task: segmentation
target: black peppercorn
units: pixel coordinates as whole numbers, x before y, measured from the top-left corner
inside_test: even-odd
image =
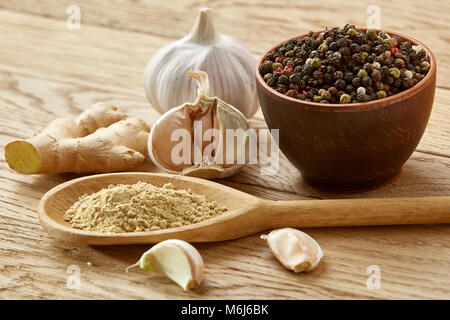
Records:
[[[264,63],[259,65],[258,69],[261,75],[264,75],[272,72],[272,66],[268,63]]]
[[[371,77],[374,82],[378,82],[382,80],[382,75],[380,71],[376,70],[375,70],[371,73]]]
[[[342,79],[338,79],[334,84],[335,87],[339,90],[344,90],[346,86],[346,81]]]
[[[289,84],[289,78],[285,75],[281,75],[278,79],[278,83],[280,84],[287,85]]]
[[[370,77],[366,76],[367,77],[362,78],[362,82],[363,86],[367,88],[367,87],[372,86],[372,79]]]
[[[344,77],[344,73],[341,71],[336,71],[333,75],[333,77],[335,80],[342,79]]]
[[[298,84],[300,81],[301,80],[299,75],[296,73],[295,73],[291,75],[289,79],[292,84]]]

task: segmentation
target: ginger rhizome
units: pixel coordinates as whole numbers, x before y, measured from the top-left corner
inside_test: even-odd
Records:
[[[103,103],[96,103],[77,117],[60,118],[53,121],[40,133],[26,140],[17,140],[5,145],[5,158],[9,166],[14,170],[23,174],[58,173],[73,172],[77,173],[90,172],[110,172],[126,170],[137,166],[143,162],[147,153],[147,143],[149,128],[142,119],[130,116],[117,110],[114,106]]]

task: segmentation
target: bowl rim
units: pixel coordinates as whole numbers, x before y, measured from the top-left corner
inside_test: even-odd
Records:
[[[315,102],[310,102],[290,97],[278,92],[266,84],[258,70],[259,66],[263,61],[268,52],[272,51],[281,45],[294,38],[301,38],[309,35],[306,33],[292,37],[277,44],[277,45],[266,51],[258,61],[256,68],[256,79],[259,87],[279,100],[283,100],[296,103],[310,109],[318,111],[360,111],[381,108],[400,102],[421,91],[427,87],[432,77],[434,77],[436,73],[436,60],[433,53],[426,45],[412,37],[404,34],[383,29],[373,29],[378,32],[382,31],[387,33],[390,35],[396,35],[410,42],[414,45],[420,45],[426,52],[429,58],[430,64],[430,69],[426,76],[414,86],[401,92],[386,98],[371,101],[346,104],[323,104]],[[324,30],[314,32],[315,35],[331,29],[326,29]],[[357,28],[355,29],[365,31],[370,28]]]

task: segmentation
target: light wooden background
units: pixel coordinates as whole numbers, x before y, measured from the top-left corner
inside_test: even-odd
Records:
[[[150,56],[160,47],[183,36],[189,31],[197,8],[207,5],[215,9],[217,27],[221,32],[242,40],[256,57],[279,41],[307,31],[351,23],[364,26],[367,18],[366,9],[372,3],[381,7],[383,28],[400,31],[424,41],[434,52],[438,61],[438,75],[435,104],[429,125],[420,145],[397,178],[376,190],[359,194],[340,194],[320,192],[304,184],[299,173],[283,158],[280,173],[275,177],[260,177],[258,168],[250,167],[223,183],[255,195],[271,199],[310,199],[450,195],[450,54],[448,21],[449,1],[378,1],[372,0],[350,1],[223,1],[64,0],[30,1],[1,0],[0,5],[0,144],[2,148],[0,169],[0,298],[65,299],[94,298],[174,298],[214,299],[263,298],[283,299],[374,298],[450,298],[450,225],[306,229],[322,246],[325,256],[318,269],[309,274],[294,274],[284,269],[275,259],[258,234],[229,242],[197,245],[206,262],[206,279],[199,289],[185,294],[166,278],[137,270],[125,275],[125,267],[135,262],[149,246],[73,246],[55,241],[46,234],[39,225],[36,212],[40,197],[51,188],[76,176],[71,174],[61,175],[22,176],[11,171],[4,161],[3,146],[12,139],[28,137],[41,129],[55,117],[77,114],[96,101],[111,102],[132,113],[142,115],[151,124],[159,117],[146,100],[142,83],[143,70]],[[82,18],[81,30],[66,29],[67,7],[73,4],[80,5]],[[381,290],[368,290],[366,268],[377,264],[381,269]],[[66,289],[69,265],[78,265],[81,270],[81,288],[77,290]],[[252,125],[264,127],[263,116],[259,112]],[[153,168],[149,163],[141,169]]]

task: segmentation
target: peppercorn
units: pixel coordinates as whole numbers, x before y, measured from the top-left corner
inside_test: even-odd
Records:
[[[333,75],[333,76],[335,80],[342,79],[344,77],[344,73],[341,71],[336,71]]]
[[[406,79],[412,79],[413,77],[413,73],[409,70],[408,70],[404,72],[404,75]]]
[[[285,55],[287,57],[293,57],[294,55],[294,50],[290,50],[286,52]]]
[[[352,85],[357,88],[361,86],[362,84],[361,78],[357,77],[355,77],[352,81]]]
[[[272,68],[271,67],[268,63],[264,63],[259,65],[258,70],[261,73],[259,74],[265,75],[272,72]]]
[[[351,54],[350,48],[346,46],[345,47],[341,47],[339,50],[339,54],[340,53],[344,56],[350,56]]]
[[[296,73],[295,73],[291,75],[289,79],[289,81],[293,84],[298,84],[300,81],[301,80],[299,75]]]
[[[371,78],[367,76],[363,78],[362,77],[362,82],[363,86],[367,87],[365,88],[372,86],[372,82],[373,83]]]
[[[382,75],[380,71],[376,70],[375,70],[371,73],[371,77],[374,82],[377,82],[382,80]]]
[[[342,79],[339,79],[335,81],[334,86],[339,90],[344,90],[346,86],[346,81]]]
[[[343,104],[347,104],[351,102],[351,96],[347,94],[346,95],[345,93],[341,95],[340,98],[340,103]]]
[[[422,72],[426,73],[425,74],[429,71],[430,67],[431,66],[429,62],[425,61],[424,60],[421,64]]]
[[[397,68],[390,68],[389,70],[389,74],[395,78],[396,79],[400,77],[401,71]]]
[[[368,76],[368,74],[364,69],[360,69],[357,75],[358,75],[359,78],[363,78]]]
[[[350,94],[354,91],[354,89],[352,85],[350,84],[346,86],[345,91]]]
[[[276,62],[272,64],[272,70],[274,70],[278,68],[283,68],[283,65],[281,63],[277,62]]]
[[[274,76],[270,73],[266,73],[268,74],[265,74],[263,78],[266,83],[270,80],[268,79],[270,79]]]
[[[300,89],[299,85],[295,84],[290,83],[292,84],[289,85],[289,89],[291,89],[299,91]]]
[[[366,92],[366,88],[362,87],[358,87],[357,92],[358,96],[360,94],[365,94]]]
[[[314,95],[313,98],[313,102],[320,102],[321,98],[319,95]]]
[[[328,90],[332,96],[335,95],[336,95],[337,91],[338,91],[336,87],[331,87],[329,88],[328,89]]]
[[[307,97],[303,94],[298,94],[297,99],[301,100],[305,100],[306,98]]]
[[[327,101],[331,99],[331,95],[329,91],[325,90],[321,93],[320,98],[321,96],[321,100],[327,100]]]
[[[364,94],[358,94],[357,96],[357,100],[360,102],[365,102],[369,101],[369,96],[367,94],[363,93]]]
[[[366,34],[367,38],[372,41],[376,39],[377,35],[377,32],[373,29],[367,29]]]
[[[383,43],[388,45],[389,47],[389,49],[393,47],[394,47],[394,43],[392,39],[388,38],[389,39],[385,39],[384,38]]]
[[[350,29],[347,31],[347,35],[351,38],[352,38],[352,39],[356,37],[357,33],[358,32],[354,29]]]
[[[282,74],[278,79],[278,83],[280,84],[289,85],[289,78],[285,75]]]
[[[286,95],[290,97],[294,97],[293,98],[297,97],[299,93],[298,92],[297,90],[292,89],[288,91],[287,91]]]
[[[283,94],[287,92],[287,88],[286,86],[282,84],[278,84],[276,90],[277,92],[278,90],[278,92]]]
[[[275,69],[273,73],[274,74],[278,74],[282,72],[284,70],[280,67],[279,67]]]
[[[383,90],[381,90],[377,92],[376,95],[378,99],[381,99],[386,98],[387,95],[385,91]]]

